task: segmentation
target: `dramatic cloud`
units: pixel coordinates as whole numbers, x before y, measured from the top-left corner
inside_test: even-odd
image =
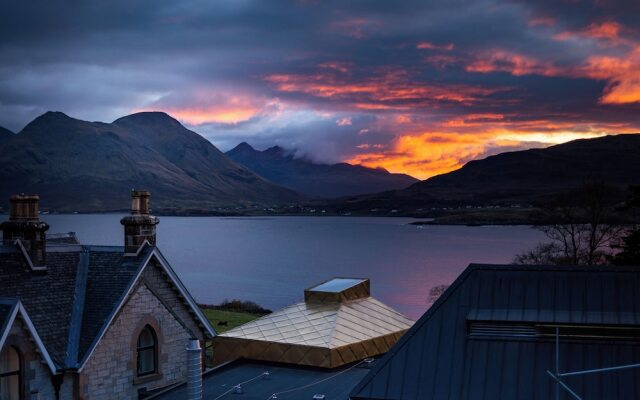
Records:
[[[243,140],[262,148],[277,144],[319,161],[349,161],[415,175],[424,178],[459,167],[468,160],[509,150],[548,145],[583,137],[640,131],[640,2],[621,0],[537,1],[511,0],[432,0],[292,1],[247,0],[226,2],[149,0],[74,3],[63,7],[53,1],[8,2],[0,17],[0,124],[15,131],[46,110],[61,110],[77,118],[108,121],[138,110],[165,110],[225,151]]]

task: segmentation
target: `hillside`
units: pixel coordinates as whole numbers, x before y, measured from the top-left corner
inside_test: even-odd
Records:
[[[640,184],[640,134],[609,135],[601,138],[577,140],[543,149],[533,149],[503,153],[480,160],[470,161],[458,170],[416,183],[406,189],[344,199],[333,206],[346,210],[368,210],[372,208],[414,210],[427,207],[478,205],[501,205],[530,204],[561,192],[566,192],[590,180],[602,180],[624,192],[631,184]]]
[[[277,146],[259,152],[246,143],[242,143],[226,153],[230,158],[252,170],[259,175],[273,182],[311,197],[318,198],[329,198],[373,193],[388,190],[403,189],[418,181],[414,178],[404,174],[392,174],[383,169],[376,169],[344,163],[332,164],[318,164],[303,158],[298,158]]]
[[[0,144],[8,140],[14,136],[14,133],[5,128],[4,128],[0,126]]]
[[[301,198],[298,194],[269,182],[228,158],[208,141],[166,114],[157,112],[138,113],[121,118],[112,123],[88,122],[71,118],[61,112],[47,112],[30,123],[19,133],[0,145],[0,200],[3,204],[11,193],[40,193],[43,207],[63,211],[104,211],[128,208],[129,192],[133,187],[151,190],[154,208],[187,209],[209,209],[220,206],[234,206],[291,202]]]

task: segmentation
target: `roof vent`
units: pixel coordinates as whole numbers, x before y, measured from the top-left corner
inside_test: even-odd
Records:
[[[194,338],[189,340],[186,350],[187,352],[187,400],[203,400],[202,381],[202,352],[200,344],[198,340]]]
[[[537,337],[537,331],[535,326],[524,324],[519,324],[482,322],[472,321],[469,326],[469,334],[473,337],[518,337],[522,338],[531,337]]]

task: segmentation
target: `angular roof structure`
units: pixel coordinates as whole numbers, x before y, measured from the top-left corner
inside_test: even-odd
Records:
[[[369,295],[369,279],[335,278],[305,290],[305,300],[243,325],[218,336],[214,341],[214,362],[220,363],[239,358],[333,368],[379,354],[385,353],[414,322]]]
[[[582,266],[475,265],[471,264],[462,274],[359,384],[350,395],[353,400],[509,399],[575,399],[559,386],[548,371],[557,376],[583,399],[617,399],[640,398],[640,368],[629,368],[584,374],[575,372],[628,365],[640,363],[640,267]],[[559,344],[556,349],[556,328]]]

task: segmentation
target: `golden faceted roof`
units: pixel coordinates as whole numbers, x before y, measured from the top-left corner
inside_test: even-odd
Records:
[[[341,303],[312,303],[300,302],[233,329],[219,336],[321,347],[334,348],[405,330],[412,326],[413,321],[372,297]]]
[[[220,357],[226,359],[243,357],[276,362],[284,362],[327,367],[335,367],[344,363],[380,354],[386,352],[404,332],[410,328],[413,321],[369,295],[369,279],[337,278],[305,290],[305,301],[297,303],[221,334],[214,341]],[[309,352],[321,354],[317,357],[305,357]],[[340,355],[332,354],[336,350]],[[293,357],[292,353],[301,355]]]

